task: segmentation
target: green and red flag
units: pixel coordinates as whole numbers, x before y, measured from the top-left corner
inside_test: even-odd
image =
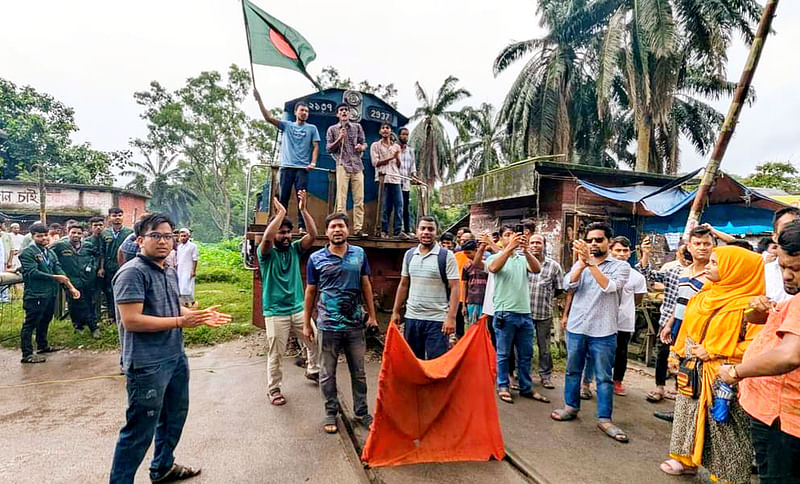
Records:
[[[242,0],[250,54],[251,63],[281,67],[297,71],[306,76],[318,89],[322,90],[321,86],[310,76],[306,69],[307,65],[316,58],[316,53],[308,41],[298,32],[262,10],[248,0]]]

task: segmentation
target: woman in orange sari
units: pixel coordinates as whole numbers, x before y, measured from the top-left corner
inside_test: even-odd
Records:
[[[710,282],[688,303],[683,324],[671,350],[671,366],[676,367],[680,361],[684,362],[693,357],[702,362],[699,368],[699,397],[694,399],[688,383],[679,379],[680,394],[676,398],[674,419],[670,447],[670,459],[661,464],[661,470],[671,475],[694,474],[701,464],[711,473],[713,482],[749,483],[753,452],[750,438],[748,418],[733,397],[730,404],[730,417],[726,423],[716,422],[711,416],[714,382],[720,365],[740,363],[745,350],[760,326],[744,323],[744,312],[752,298],[765,294],[763,260],[758,254],[736,246],[715,247],[706,269],[706,277]]]

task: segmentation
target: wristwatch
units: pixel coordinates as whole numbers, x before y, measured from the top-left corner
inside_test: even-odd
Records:
[[[730,378],[736,381],[739,381],[740,379],[735,365],[732,365],[728,367],[728,374]]]

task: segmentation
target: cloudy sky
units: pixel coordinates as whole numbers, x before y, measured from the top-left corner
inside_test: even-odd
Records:
[[[182,86],[186,78],[205,70],[226,70],[231,63],[246,67],[248,58],[241,6],[238,0],[144,0],[132,1],[82,0],[75,2],[43,0],[4,2],[0,46],[0,76],[20,85],[28,85],[50,94],[75,109],[79,130],[74,139],[105,150],[126,148],[130,139],[145,134],[132,94],[156,79],[171,90]],[[493,60],[502,47],[513,41],[541,36],[533,0],[506,0],[492,3],[484,0],[379,2],[365,0],[286,2],[255,0],[262,8],[301,32],[317,50],[317,60],[308,67],[313,76],[330,64],[355,81],[367,79],[373,83],[394,83],[399,91],[399,110],[409,116],[417,106],[413,85],[418,80],[427,91],[434,91],[449,74],[455,75],[473,95],[466,104],[492,103],[500,105],[521,64],[495,78],[490,70]],[[759,161],[780,160],[800,161],[800,138],[796,122],[800,107],[800,58],[796,51],[800,41],[800,2],[781,2],[773,27],[777,34],[768,41],[755,82],[758,98],[756,106],[745,108],[722,168],[737,174],[748,174]],[[285,100],[311,93],[314,87],[302,76],[292,71],[256,65],[256,83],[268,106],[282,105]],[[737,80],[748,51],[740,43],[730,51],[729,78]],[[701,166],[706,160],[684,146],[683,171]],[[246,107],[251,116],[257,116],[255,101]],[[715,104],[725,113],[727,100]]]

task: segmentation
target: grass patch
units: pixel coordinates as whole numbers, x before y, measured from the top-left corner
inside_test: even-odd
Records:
[[[196,287],[196,296],[201,308],[214,304],[220,304],[220,311],[233,315],[232,323],[221,328],[202,327],[184,330],[184,338],[187,346],[210,345],[232,340],[258,330],[252,324],[252,281],[232,283],[228,282],[197,282]],[[48,334],[48,344],[74,349],[103,350],[115,350],[119,348],[118,337],[116,327],[107,321],[101,324],[102,339],[94,340],[86,329],[81,333],[75,333],[70,318],[62,320],[54,319],[50,326]],[[19,335],[24,316],[20,299],[12,302],[0,305],[0,343],[4,347],[19,348],[20,340]]]

